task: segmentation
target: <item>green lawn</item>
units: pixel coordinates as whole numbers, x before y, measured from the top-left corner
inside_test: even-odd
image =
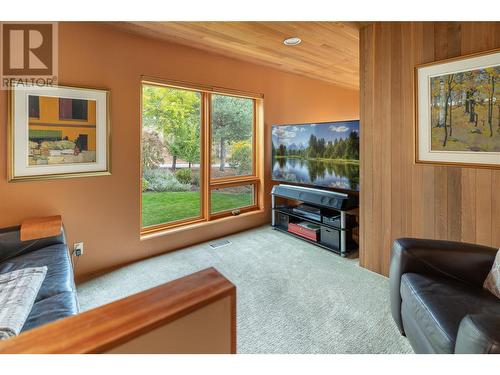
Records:
[[[200,192],[144,192],[142,195],[142,223],[143,227],[199,216],[200,214]],[[213,192],[211,202],[211,212],[218,212],[246,206],[253,204],[253,193],[238,193],[240,194],[229,193]]]

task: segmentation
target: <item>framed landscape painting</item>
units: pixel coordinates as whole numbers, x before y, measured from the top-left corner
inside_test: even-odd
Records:
[[[500,49],[499,50],[422,65],[416,68],[416,115],[416,162],[478,167],[500,168]]]
[[[110,174],[109,161],[109,115],[108,110],[109,92],[104,90],[76,88],[59,86],[39,88],[32,87],[15,89],[11,91],[9,138],[9,181],[104,175]]]

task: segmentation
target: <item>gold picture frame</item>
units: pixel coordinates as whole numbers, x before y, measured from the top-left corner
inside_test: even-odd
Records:
[[[494,69],[500,72],[500,49],[486,51],[418,65],[414,69],[414,82],[415,124],[414,128],[415,144],[415,163],[436,165],[481,168],[500,169],[500,127],[494,126],[494,137],[489,137],[488,142],[484,142],[485,123],[489,134],[493,122],[500,121],[500,109],[485,121],[484,112],[489,103],[493,103],[493,113],[496,107],[500,108],[500,78],[493,85],[493,99],[484,97],[484,93],[479,93],[475,85],[487,75],[484,71]],[[469,123],[468,119],[464,119],[464,113],[471,119],[470,108],[471,98],[468,94],[474,92],[474,105],[480,109],[481,115],[475,113],[474,122],[470,126],[464,122]],[[440,88],[444,84],[445,91],[451,87],[453,95],[442,97],[440,90],[436,90],[438,79]],[[450,110],[443,120],[442,107],[451,105]],[[453,126],[457,126],[457,134],[453,136]],[[457,114],[452,109],[461,109]],[[449,113],[458,117],[453,118]],[[437,132],[441,138],[437,139]]]
[[[111,175],[111,130],[110,107],[110,90],[97,88],[61,85],[41,88],[31,87],[8,90],[8,123],[7,138],[8,160],[8,181],[12,182]],[[86,117],[75,119],[61,116],[61,100],[70,105],[70,113],[80,106],[79,113],[86,113]],[[74,145],[74,155],[66,150],[64,157],[59,156],[64,152],[58,144]],[[40,147],[45,143],[53,145],[57,150]],[[32,105],[32,98],[38,98],[38,106]],[[38,109],[37,117],[32,117],[32,109]],[[44,154],[37,161],[33,153]],[[36,142],[33,142],[33,133],[36,133]],[[88,118],[91,111],[94,117]],[[85,134],[74,135],[80,131]],[[58,157],[50,156],[57,153]],[[44,105],[50,106],[45,110]],[[86,104],[78,106],[74,104]]]

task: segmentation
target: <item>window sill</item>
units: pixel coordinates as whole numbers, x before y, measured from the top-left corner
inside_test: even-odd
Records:
[[[234,220],[238,218],[252,216],[266,213],[264,209],[258,209],[248,212],[235,216],[231,216],[220,218],[215,220],[199,222],[180,226],[171,228],[159,229],[157,231],[139,235],[141,241],[157,238],[168,235],[197,229],[208,226],[222,224],[226,222]]]

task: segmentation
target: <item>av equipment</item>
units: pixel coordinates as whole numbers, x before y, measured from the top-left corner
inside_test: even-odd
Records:
[[[281,184],[279,185],[275,185],[272,190],[272,195],[290,199],[293,199],[317,205],[328,208],[345,211],[358,206],[358,198],[344,193],[335,192],[312,188]]]
[[[296,207],[293,207],[292,210],[293,212],[303,216],[310,219],[318,221],[321,221],[321,209],[318,207],[316,207],[304,204],[301,204]]]
[[[322,222],[338,228],[342,228],[341,219],[341,214],[337,212],[337,213],[333,214],[329,213],[324,213],[322,216]],[[348,228],[352,228],[356,226],[356,217],[351,215],[346,215],[345,221],[346,219],[345,226]]]
[[[272,190],[272,224],[273,228],[293,235],[331,251],[338,253],[342,256],[353,250],[357,249],[357,245],[352,238],[352,230],[357,226],[355,214],[357,210],[358,202],[357,198],[346,194],[305,187],[286,185],[275,185]],[[318,228],[316,235],[311,232],[313,226]]]

